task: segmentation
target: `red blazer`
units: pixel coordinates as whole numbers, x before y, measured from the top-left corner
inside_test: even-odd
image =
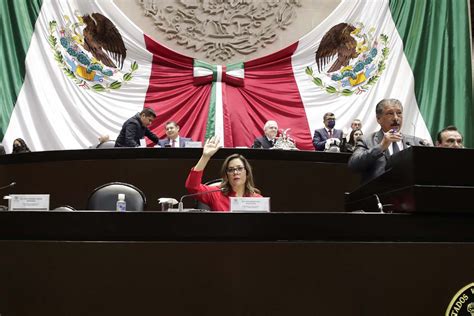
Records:
[[[230,212],[230,201],[229,197],[235,197],[237,192],[231,191],[227,196],[222,192],[212,192],[212,193],[195,196],[196,199],[204,203],[209,205],[212,211],[219,211]],[[203,171],[196,171],[192,168],[189,174],[185,184],[186,189],[192,194],[200,192],[211,191],[219,188],[215,186],[209,186],[201,184],[202,180]],[[251,196],[256,197],[261,197],[261,195],[256,193]]]

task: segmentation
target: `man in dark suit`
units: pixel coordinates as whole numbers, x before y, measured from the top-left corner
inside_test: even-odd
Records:
[[[456,127],[452,125],[450,125],[438,132],[437,136],[436,147],[453,148],[464,148],[463,141],[463,137],[462,135]]]
[[[427,145],[426,141],[413,136],[401,134],[400,131],[403,121],[403,107],[400,101],[396,99],[383,99],[376,105],[376,117],[381,129],[378,131],[364,136],[358,140],[356,148],[348,163],[348,167],[362,174],[362,182],[366,182],[384,173],[390,156],[413,145]]]
[[[148,129],[148,128],[156,117],[154,110],[150,108],[144,108],[142,111],[129,119],[124,123],[115,143],[115,147],[140,147],[140,140],[146,136],[155,143],[158,143],[159,140],[157,136]]]
[[[252,148],[259,148],[268,149],[273,147],[275,143],[277,134],[278,132],[278,126],[277,122],[273,120],[270,120],[265,123],[264,128],[264,135],[255,139]]]
[[[315,130],[313,138],[313,144],[316,151],[325,151],[326,141],[329,139],[337,139],[341,140],[343,136],[343,131],[333,128],[335,127],[336,119],[334,113],[329,112],[323,115],[323,122],[325,126],[324,128],[318,129]]]
[[[170,147],[181,148],[185,147],[186,142],[190,142],[193,139],[189,138],[180,137],[179,133],[180,129],[179,125],[175,122],[174,121],[170,121],[165,124],[165,130],[167,138],[163,139],[159,141],[159,145],[162,147]]]

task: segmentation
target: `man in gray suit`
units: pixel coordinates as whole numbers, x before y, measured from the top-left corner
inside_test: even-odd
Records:
[[[357,142],[357,146],[348,163],[349,168],[361,173],[363,182],[366,182],[384,173],[390,156],[395,153],[407,148],[412,145],[426,145],[426,142],[419,138],[408,135],[402,135],[400,131],[403,121],[403,107],[400,101],[396,99],[383,99],[376,105],[376,117],[381,129],[374,133],[365,136]]]
[[[186,142],[189,142],[193,140],[190,138],[185,138],[180,136],[179,134],[180,128],[178,124],[174,121],[170,121],[165,124],[165,132],[167,137],[163,140],[159,140],[159,145],[162,147],[170,147],[181,148],[185,147]]]

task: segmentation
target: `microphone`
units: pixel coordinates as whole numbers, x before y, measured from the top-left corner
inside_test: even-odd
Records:
[[[407,146],[422,146],[426,147],[431,145],[425,140],[419,140],[417,145],[416,142],[412,143],[407,141],[407,143],[406,141]]]
[[[422,140],[419,141],[419,144],[422,146],[430,146],[430,145],[427,141],[422,139]]]
[[[417,142],[416,141],[416,121],[418,120],[418,116],[420,115],[417,115],[415,122],[415,123],[412,123],[413,129],[413,133],[412,137],[413,139],[413,143],[407,142],[405,143],[409,146],[422,146],[429,147],[430,145],[429,141],[422,139],[418,141],[418,144],[416,144]]]
[[[0,191],[1,190],[8,188],[13,187],[16,185],[16,182],[11,182],[10,184],[0,187]]]
[[[383,207],[382,203],[381,203],[379,198],[377,194],[373,194],[373,196],[375,196],[377,203],[377,207],[380,212],[380,213],[384,213],[383,208]]]
[[[183,202],[182,202],[184,198],[201,195],[217,192],[223,191],[222,190],[222,188],[219,188],[219,189],[207,191],[197,192],[198,193],[189,194],[181,196],[178,205],[178,212],[183,212]]]

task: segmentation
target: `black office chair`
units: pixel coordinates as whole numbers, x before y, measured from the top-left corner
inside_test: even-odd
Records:
[[[103,185],[95,189],[89,197],[87,207],[88,210],[116,210],[116,203],[118,199],[118,194],[122,193],[125,194],[126,208],[127,211],[144,211],[146,204],[146,198],[143,192],[136,187],[130,184],[119,182],[112,182]]]
[[[115,148],[115,140],[110,140],[106,141],[97,145],[96,148],[96,149],[100,149]]]
[[[216,190],[219,187],[222,182],[223,179],[221,178],[217,178],[219,179],[214,179],[209,181],[203,184],[210,186],[216,186]],[[198,200],[196,200],[196,209],[207,210],[211,210],[210,206]]]
[[[50,211],[65,211],[69,212],[71,211],[75,211],[77,210],[73,207],[68,205],[64,205],[57,207],[54,209]]]

